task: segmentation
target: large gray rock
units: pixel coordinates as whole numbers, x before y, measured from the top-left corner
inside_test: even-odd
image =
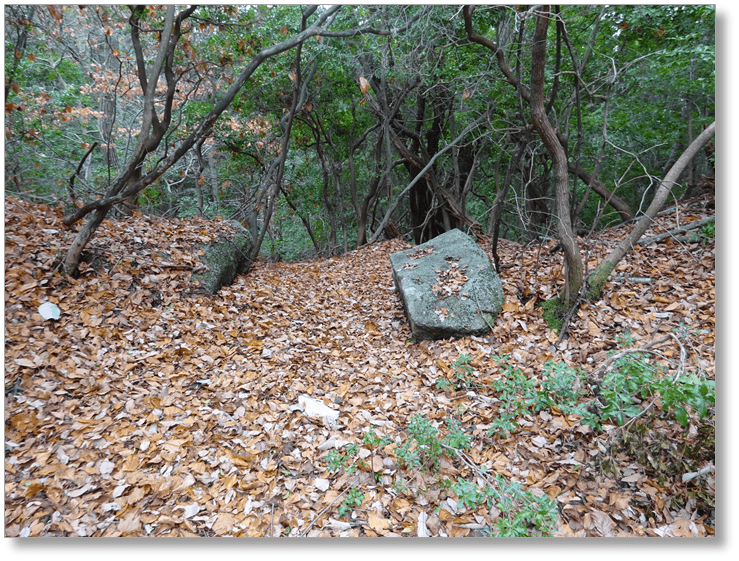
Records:
[[[207,271],[191,275],[191,281],[197,281],[205,292],[209,294],[215,294],[224,286],[230,286],[238,275],[248,273],[252,262],[248,258],[252,249],[252,239],[248,231],[236,221],[231,222],[237,232],[235,236],[219,237],[215,242],[204,247],[205,252],[200,258],[201,262],[207,266]]]
[[[483,334],[490,330],[497,315],[501,311],[504,297],[501,282],[488,256],[473,240],[458,229],[454,229],[412,249],[390,255],[396,288],[399,292],[415,340],[448,338]]]

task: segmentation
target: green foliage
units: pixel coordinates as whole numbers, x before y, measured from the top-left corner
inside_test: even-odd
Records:
[[[467,479],[459,479],[450,488],[458,496],[458,504],[474,511],[482,504],[486,504],[488,508],[496,507],[501,512],[494,526],[496,537],[549,537],[556,528],[557,522],[557,510],[556,503],[545,495],[537,496],[529,490],[524,490],[521,484],[507,481],[498,474],[492,481],[481,487]]]
[[[344,499],[338,509],[338,516],[342,517],[349,513],[356,508],[360,507],[364,499],[364,495],[358,488],[352,488],[347,493]]]
[[[555,407],[567,415],[581,416],[581,422],[596,430],[601,430],[601,423],[614,421],[619,425],[624,425],[628,420],[643,414],[643,409],[637,402],[658,396],[663,411],[672,411],[677,421],[683,426],[687,426],[691,415],[701,419],[705,417],[710,406],[715,404],[715,383],[694,372],[684,372],[674,376],[665,367],[654,364],[647,353],[628,351],[615,361],[600,383],[596,398],[586,402],[588,395],[584,388],[587,375],[563,363],[548,362],[543,366],[541,382],[537,385],[536,381],[525,376],[521,370],[506,363],[504,358],[494,357],[504,374],[491,385],[499,393],[500,411],[489,432],[496,435],[499,431],[511,435],[518,426],[517,419],[527,413]],[[635,342],[629,334],[617,337],[617,341],[625,350]]]
[[[543,365],[543,374],[540,389],[536,393],[534,399],[534,410],[539,411],[555,407],[566,414],[575,413],[576,405],[581,393],[574,389],[579,385],[580,379],[584,378],[583,373],[563,362],[556,362],[549,361]]]
[[[703,225],[698,233],[694,233],[689,237],[689,241],[696,242],[704,244],[711,240],[715,239],[715,219]]]
[[[417,120],[421,139],[438,126],[440,147],[483,113],[489,126],[475,129],[459,146],[436,160],[438,178],[453,177],[455,168],[481,146],[472,194],[462,203],[467,213],[484,223],[513,153],[513,139],[494,131],[515,130],[520,107],[515,88],[489,69],[490,55],[482,46],[457,41],[464,35],[457,6],[391,5],[374,7],[346,6],[333,19],[332,29],[352,29],[366,26],[399,28],[421,11],[426,11],[419,23],[392,36],[358,35],[349,40],[324,37],[303,42],[301,59],[304,78],[315,60],[317,70],[305,88],[307,104],[293,122],[285,179],[295,215],[279,196],[272,221],[277,233],[263,255],[295,260],[308,250],[326,253],[331,235],[346,236],[351,250],[359,227],[355,209],[368,194],[367,187],[380,177],[384,184],[366,211],[370,232],[410,179],[406,170],[397,165],[397,150],[386,145],[381,126],[355,147],[351,176],[347,164],[350,147],[371,127],[383,123],[358,87],[357,77],[385,81],[384,94],[401,122],[413,129]],[[569,59],[565,56],[552,113],[560,130],[571,130],[569,150],[589,170],[602,145],[605,84],[617,69],[608,111],[608,143],[599,178],[635,209],[649,199],[649,190],[673,150],[686,143],[685,118],[690,110],[696,131],[715,115],[715,5],[574,6],[559,8],[577,57],[594,47],[580,81],[574,77]],[[136,68],[131,55],[127,7],[106,6],[96,11],[64,7],[64,21],[57,26],[49,16],[30,18],[27,48],[16,62],[14,42],[22,28],[17,8],[6,8],[6,68],[14,68],[7,101],[18,108],[6,114],[6,158],[13,182],[22,192],[64,199],[66,182],[90,144],[100,138],[89,111],[96,111],[104,75],[107,89],[121,74],[126,84],[136,84]],[[237,218],[256,198],[282,139],[278,124],[292,96],[297,58],[294,50],[263,60],[214,129],[215,171],[219,185],[203,190],[205,217],[219,214]],[[200,6],[172,61],[178,72],[191,67],[197,90],[179,92],[187,98],[167,139],[170,145],[194,129],[258,52],[299,31],[304,7],[289,5]],[[546,165],[522,166],[512,176],[509,202],[504,206],[501,236],[519,240],[552,233]],[[476,30],[499,44],[509,65],[519,64],[523,83],[529,79],[531,26],[526,24],[519,35],[518,6],[479,6],[472,17]],[[139,101],[128,85],[115,90],[119,157],[123,160],[138,131]],[[541,221],[520,205],[532,184],[543,185]],[[181,217],[197,213],[193,184],[176,192]],[[600,213],[602,201],[592,193],[579,219],[588,228]],[[85,197],[105,188],[117,169],[92,175]],[[393,219],[402,231],[409,231],[408,199],[402,200]],[[162,10],[144,11],[141,20],[147,26],[161,24]],[[589,96],[580,91],[581,109],[573,106],[575,84],[591,83]],[[599,227],[621,220],[612,209],[604,210]],[[95,25],[99,16],[109,22],[112,35],[103,37]],[[94,69],[85,58],[64,53],[94,49]],[[105,162],[98,149],[87,160],[93,170]],[[154,211],[161,200],[149,192],[142,201]],[[574,185],[573,200],[580,201],[587,187],[579,181]],[[142,34],[145,51],[155,47],[154,34]],[[71,121],[59,121],[68,107],[81,111]],[[315,228],[315,249],[299,217]],[[470,378],[460,371],[455,384],[469,388]],[[549,324],[560,326],[555,310],[545,310]],[[326,182],[317,149],[319,141],[329,177]],[[170,181],[186,168],[192,179],[193,166],[168,171]],[[548,92],[557,73],[547,63]],[[157,152],[146,161],[149,167],[163,155]],[[556,31],[552,24],[550,48],[554,50]],[[86,29],[72,37],[66,29]],[[227,180],[233,187],[219,188]]]
[[[509,482],[497,475],[495,481],[497,483],[499,500],[496,506],[502,513],[494,526],[498,537],[526,537],[532,535],[542,537],[549,536],[556,529],[557,519],[557,508],[556,503],[545,495],[537,496],[528,490],[523,490],[522,485],[516,482]]]
[[[329,451],[326,457],[326,461],[329,471],[334,472],[341,470],[350,475],[356,471],[358,467],[354,462],[353,457],[358,455],[358,448],[356,444],[351,444],[345,447],[345,451],[341,452],[335,449]]]
[[[376,448],[380,448],[386,446],[392,442],[392,440],[389,436],[385,436],[381,437],[376,434],[373,427],[370,427],[368,431],[363,438],[363,442],[373,449]]]
[[[679,372],[673,375],[663,366],[655,365],[646,353],[631,352],[615,361],[613,369],[607,374],[601,384],[600,394],[603,402],[598,412],[598,422],[614,419],[622,426],[627,420],[641,414],[642,408],[634,404],[632,397],[644,399],[654,396],[659,396],[664,411],[672,411],[681,426],[687,427],[690,415],[689,410],[700,419],[706,416],[709,405],[715,405],[715,383],[694,372]],[[630,343],[630,339],[621,339],[623,347]]]
[[[615,421],[619,426],[644,413],[645,409],[634,401],[658,397],[663,411],[671,412],[682,426],[687,426],[691,418],[704,419],[715,402],[715,384],[696,372],[670,373],[665,367],[657,365],[647,352],[634,349],[635,339],[628,332],[616,338],[620,353],[599,383],[597,395],[591,400],[587,387],[588,375],[564,363],[549,361],[543,367],[540,382],[528,376],[505,357],[492,357],[502,374],[489,386],[498,396],[498,411],[489,434],[511,436],[518,427],[520,417],[554,407],[565,415],[579,416],[583,424],[600,431],[602,423]],[[481,468],[482,479],[459,478],[453,484],[444,478],[437,479],[436,484],[454,493],[460,506],[473,510],[484,504],[501,512],[490,534],[501,537],[550,536],[558,524],[556,503],[542,493],[526,489],[519,483],[506,480],[499,475],[489,479]],[[401,467],[412,473],[419,468],[429,476],[438,468],[442,455],[453,455],[473,447],[473,437],[465,432],[459,420],[452,418],[446,420],[446,434],[442,436],[433,423],[421,415],[412,416],[405,431],[407,439],[395,447],[393,451]],[[348,456],[359,452],[355,447],[343,454],[332,450],[326,458],[330,471],[342,469],[350,473]],[[460,373],[462,382],[474,375],[469,355],[461,355],[454,363],[455,371]],[[390,443],[389,437],[380,437],[369,429],[364,438],[364,443],[373,449]],[[685,341],[692,333],[690,328],[682,325],[675,331],[679,341]],[[345,502],[341,515],[362,503],[358,495],[349,503]],[[393,484],[398,492],[407,492],[407,486],[399,475]]]
[[[461,478],[451,486],[451,490],[457,495],[458,505],[474,511],[475,510],[488,499],[487,493],[476,484],[466,479]]]
[[[501,475],[481,485],[466,478],[458,478],[455,483],[441,481],[441,485],[456,494],[459,505],[474,510],[484,503],[491,509],[494,505],[501,513],[495,526],[499,537],[522,537],[531,535],[550,536],[556,527],[557,517],[556,503],[545,496],[536,496],[529,490],[524,490],[521,484],[506,481]],[[412,418],[406,431],[409,437],[409,441],[395,448],[395,453],[403,467],[412,470],[422,465],[436,466],[445,449],[458,450],[466,450],[472,446],[472,436],[465,434],[458,420],[447,419],[448,433],[444,438],[440,439],[437,431],[427,419],[417,414]],[[404,491],[404,486],[396,481],[400,486],[397,490]]]
[[[436,467],[446,447],[457,450],[465,450],[470,448],[472,443],[472,436],[465,433],[459,421],[455,419],[447,419],[448,434],[444,437],[440,438],[437,430],[430,421],[418,414],[411,418],[410,423],[406,431],[409,437],[407,441],[395,448],[395,453],[402,465],[410,469],[425,466],[432,468]]]
[[[502,375],[492,383],[492,388],[498,392],[498,397],[500,401],[499,412],[488,432],[492,435],[500,432],[510,436],[519,426],[517,419],[528,412],[532,404],[536,401],[535,380],[529,378],[518,368],[514,367],[507,363],[504,357],[494,356],[492,360],[501,368]]]
[[[466,354],[462,354],[453,362],[454,372],[454,382],[450,381],[445,378],[439,378],[437,381],[437,389],[446,389],[448,388],[465,389],[474,387],[478,384],[472,379],[473,369],[471,365],[471,357]]]
[[[471,360],[470,356],[466,354],[461,354],[455,361],[453,364],[455,371],[455,378],[457,387],[467,388],[472,387],[473,383],[469,378],[473,374],[473,370],[470,364]]]
[[[162,190],[157,186],[150,186],[141,191],[141,196],[148,204],[155,205],[159,202],[162,196]]]
[[[436,388],[441,390],[452,389],[454,384],[445,378],[442,377],[437,380],[436,384]]]
[[[452,418],[446,419],[448,433],[443,442],[444,445],[457,450],[467,450],[471,448],[472,444],[472,436],[466,433],[465,432],[459,420]]]
[[[438,438],[437,430],[429,421],[419,414],[412,417],[409,425],[406,431],[410,439],[396,448],[395,452],[402,464],[409,468],[414,468],[429,465],[433,467],[437,465],[443,452],[442,443]]]

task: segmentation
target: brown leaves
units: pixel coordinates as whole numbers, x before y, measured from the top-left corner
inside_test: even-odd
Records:
[[[62,11],[59,6],[52,5],[48,5],[46,6],[50,14],[57,22],[61,23],[63,20],[63,16]]]
[[[369,89],[370,89],[370,85],[366,78],[360,75],[359,79],[361,92],[364,94],[368,93]]]
[[[486,392],[438,391],[437,380],[455,376],[454,361],[467,353],[476,380],[485,385],[502,375],[492,356],[508,354],[528,377],[539,377],[542,363],[555,356],[591,370],[606,358],[616,335],[628,329],[640,341],[688,320],[705,330],[695,351],[712,373],[714,365],[713,245],[689,254],[679,247],[642,248],[629,256],[617,273],[655,277],[651,286],[611,281],[602,302],[584,304],[571,326],[572,337],[561,342],[547,327],[536,304],[556,293],[561,256],[500,241],[502,262],[519,266],[502,271],[506,301],[492,332],[488,336],[413,344],[392,280],[389,254],[413,249],[400,239],[374,244],[339,258],[299,263],[256,263],[252,271],[214,297],[193,296],[187,268],[196,264],[191,247],[216,237],[227,224],[196,219],[177,221],[137,216],[124,221],[104,221],[77,281],[55,274],[54,262],[73,234],[62,227],[59,211],[6,198],[6,391],[6,535],[48,536],[259,536],[418,535],[472,536],[505,513],[483,507],[474,512],[461,508],[452,492],[431,484],[421,472],[410,474],[407,484],[428,486],[428,493],[388,493],[403,474],[393,451],[413,415],[420,414],[443,428],[446,418],[457,418],[476,440],[468,455],[475,464],[556,500],[561,512],[560,536],[709,535],[710,525],[693,509],[675,513],[669,498],[683,496],[686,485],[669,482],[660,485],[638,464],[630,461],[620,477],[602,475],[588,464],[598,449],[592,434],[575,418],[553,408],[525,418],[522,429],[507,441],[487,435],[499,409]],[[343,451],[351,443],[358,447],[357,472],[351,475],[328,471],[326,457],[330,451]],[[339,412],[337,428],[306,416],[296,405],[304,394]],[[351,484],[365,496],[353,519],[337,517],[342,497],[321,516],[317,516]],[[467,466],[444,456],[439,473],[454,480],[473,475]],[[57,322],[44,321],[36,310],[48,300],[63,311]],[[371,450],[363,441],[369,427],[394,443]],[[463,271],[450,266],[439,286],[460,287]],[[608,249],[594,243],[590,253],[600,255]]]
[[[432,291],[440,301],[450,296],[466,298],[466,294],[460,294],[461,288],[468,280],[465,274],[466,268],[460,268],[459,264],[451,261],[448,269],[436,270],[438,281],[432,288]]]

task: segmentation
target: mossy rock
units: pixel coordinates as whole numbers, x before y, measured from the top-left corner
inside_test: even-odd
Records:
[[[394,280],[415,341],[485,334],[492,329],[497,315],[501,311],[504,297],[501,281],[487,255],[470,237],[456,228],[414,248],[390,255]]]
[[[208,268],[204,272],[192,274],[190,281],[198,283],[207,294],[215,294],[224,286],[230,286],[239,274],[246,274],[249,270],[252,262],[249,258],[253,247],[252,239],[247,230],[240,225],[238,223],[237,233],[233,238],[219,237],[215,242],[198,248],[204,250],[204,254],[198,258]]]

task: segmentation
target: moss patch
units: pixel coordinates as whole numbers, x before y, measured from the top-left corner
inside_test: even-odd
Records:
[[[238,275],[248,272],[250,265],[249,256],[252,246],[250,237],[243,235],[237,235],[232,241],[225,238],[219,238],[214,244],[204,247],[206,253],[199,259],[210,268],[204,273],[196,273],[191,276],[191,281],[200,283],[208,294],[215,294],[224,286],[230,286]]]
[[[561,330],[563,323],[564,311],[560,299],[556,297],[545,301],[540,304],[540,306],[543,312],[543,317],[549,328],[557,332]]]
[[[602,296],[602,294],[605,283],[614,269],[616,264],[606,263],[608,262],[602,262],[596,269],[587,281],[588,285],[587,298],[594,301],[599,300]]]

